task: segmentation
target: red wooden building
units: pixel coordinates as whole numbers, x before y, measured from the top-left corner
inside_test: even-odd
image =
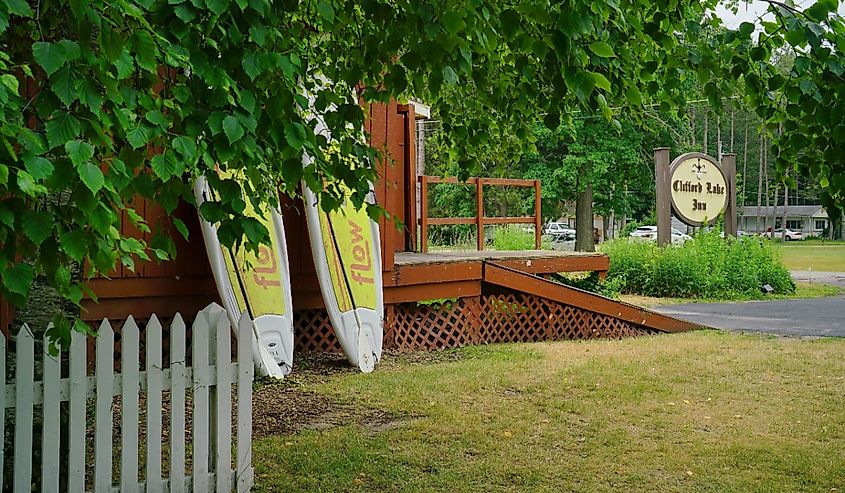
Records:
[[[437,224],[476,224],[480,233],[479,248],[483,248],[483,228],[484,224],[525,223],[539,224],[539,206],[533,217],[511,218],[485,218],[481,206],[475,218],[427,218],[427,185],[444,180],[433,177],[421,177],[417,174],[414,105],[395,104],[372,104],[366,129],[374,146],[385,146],[393,162],[381,163],[375,198],[390,214],[403,220],[404,229],[397,229],[391,221],[381,220],[385,314],[385,347],[409,350],[440,348],[472,343],[596,337],[617,337],[642,333],[690,329],[691,324],[550,282],[542,277],[555,272],[588,271],[607,272],[608,258],[604,255],[549,251],[428,253],[423,240],[418,246],[418,227],[424,231]],[[176,235],[178,256],[174,261],[159,263],[137,261],[135,272],[122,267],[109,277],[91,280],[89,284],[99,300],[84,299],[82,318],[93,322],[106,317],[116,321],[131,316],[142,319],[154,314],[167,318],[178,312],[189,316],[218,298],[208,263],[196,212],[186,204],[175,213],[189,226],[189,242]],[[297,350],[339,350],[323,307],[300,203],[287,201],[282,204],[290,256]],[[135,208],[151,226],[170,227],[162,210],[140,198]],[[483,185],[530,185],[539,194],[540,183],[477,179],[478,203],[482,204]],[[147,236],[122,217],[123,234]],[[450,300],[442,304],[422,304],[417,302],[435,299]]]

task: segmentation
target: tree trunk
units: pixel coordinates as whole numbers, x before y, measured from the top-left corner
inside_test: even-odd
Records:
[[[735,112],[732,108],[731,112],[730,127],[730,153],[734,153],[735,129]]]
[[[778,228],[776,222],[777,220],[777,215],[776,210],[778,203],[779,192],[779,188],[780,184],[776,182],[774,192],[774,199],[771,211],[772,219],[772,234],[770,235],[770,239],[774,239],[774,230]],[[780,228],[783,230],[785,229],[785,225],[782,223]]]
[[[721,166],[722,156],[723,155],[722,150],[721,125],[721,120],[720,115],[717,115],[716,126],[717,124],[717,132],[716,136],[717,140],[716,143],[717,149],[716,147],[717,160]]]
[[[578,192],[576,198],[576,233],[575,250],[591,252],[595,251],[595,245],[593,235],[593,201],[592,184],[588,181],[583,188],[583,190]],[[584,173],[580,179],[583,179]]]
[[[765,191],[765,199],[766,213],[764,226],[768,227],[769,217],[770,215],[772,218],[772,226],[771,224],[772,232],[775,228],[774,214],[770,204],[770,185],[768,171],[768,146],[769,144],[768,139],[764,139],[763,160],[764,179]]]
[[[743,157],[742,190],[742,204],[743,208],[746,204],[747,194],[747,179],[748,149],[748,131],[747,122],[746,122],[744,142]]]
[[[691,110],[691,147],[695,149],[697,140],[696,137],[696,111],[694,107]]]
[[[784,233],[781,238],[782,242],[785,242],[786,234],[785,234],[787,227],[787,212],[789,196],[789,190],[787,185],[785,183],[784,188],[784,200],[782,218],[782,226]]]

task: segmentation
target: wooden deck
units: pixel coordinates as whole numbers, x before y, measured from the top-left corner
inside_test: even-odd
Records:
[[[604,278],[609,267],[609,260],[606,255],[599,253],[552,251],[546,250],[507,251],[486,250],[482,251],[448,251],[424,253],[400,252],[395,253],[393,270],[384,273],[385,303],[396,303],[434,299],[479,296],[482,288],[483,266],[485,262],[494,262],[505,267],[531,274],[543,275],[562,272],[597,272]]]

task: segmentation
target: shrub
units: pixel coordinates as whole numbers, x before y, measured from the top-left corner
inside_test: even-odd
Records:
[[[621,276],[605,279],[601,279],[597,272],[591,272],[586,275],[580,274],[566,274],[562,273],[553,275],[553,280],[560,283],[587,291],[599,294],[608,298],[617,299],[625,285],[625,277]]]
[[[621,292],[661,297],[710,298],[732,299],[761,297],[761,285],[770,284],[777,293],[794,293],[795,285],[773,246],[759,238],[722,239],[716,231],[698,234],[694,239],[683,244],[659,248],[654,243],[627,239],[614,240],[602,244],[602,251],[610,256],[609,282],[619,278],[624,285]]]

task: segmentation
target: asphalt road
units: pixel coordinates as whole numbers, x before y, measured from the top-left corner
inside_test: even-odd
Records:
[[[794,336],[830,336],[845,337],[845,296],[819,298],[771,301],[757,301],[738,303],[695,303],[654,307],[656,311],[721,329],[740,330]],[[807,272],[792,272],[794,279],[815,282],[834,284],[845,287],[845,273]]]

